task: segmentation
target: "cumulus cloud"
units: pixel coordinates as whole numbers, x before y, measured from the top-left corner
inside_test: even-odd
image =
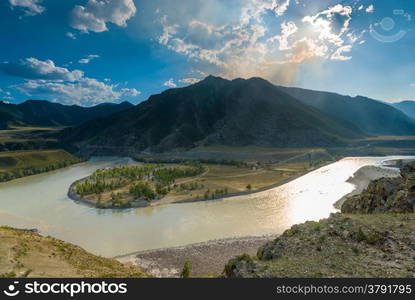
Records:
[[[82,71],[78,70],[69,71],[67,68],[57,67],[53,61],[48,59],[49,60],[42,61],[35,58],[27,58],[16,62],[4,62],[0,63],[0,72],[12,76],[28,79],[50,80],[77,81],[85,75]]]
[[[164,87],[165,86],[172,88],[176,88],[177,86],[177,85],[174,81],[174,79],[170,78],[172,79],[170,79],[164,83]]]
[[[25,13],[25,15],[29,16],[33,16],[41,13],[45,11],[45,7],[39,4],[44,0],[9,0],[9,4],[13,7],[18,7],[22,8]]]
[[[14,63],[6,62],[0,63],[0,71],[7,75],[23,78],[25,82],[9,86],[28,96],[48,97],[52,100],[68,104],[77,104],[88,105],[106,102],[115,102],[124,97],[137,97],[141,92],[134,88],[120,88],[115,84],[108,84],[93,78],[85,77],[83,71],[77,70],[70,71],[66,68],[59,67],[51,60],[42,61],[35,58],[28,58]],[[9,92],[5,97],[11,97]]]
[[[352,58],[353,45],[362,43],[364,31],[352,28],[353,11],[365,10],[359,7],[358,2],[353,4],[357,6],[340,4],[329,6],[320,2],[320,8],[307,2],[280,0],[240,0],[240,5],[236,7],[228,2],[216,1],[208,8],[195,0],[202,8],[195,10],[190,1],[184,0],[180,4],[175,3],[174,14],[170,13],[171,9],[161,10],[157,16],[160,27],[156,40],[168,49],[188,58],[192,68],[208,73],[212,73],[226,78],[261,76],[277,83],[290,83],[296,77],[296,73],[300,65],[312,63],[314,65],[332,60],[347,60]],[[295,7],[297,10],[295,15],[286,15],[288,10]],[[163,0],[154,0],[159,2]]]
[[[50,97],[52,100],[67,104],[89,105],[93,105],[106,102],[116,102],[123,97],[133,97],[137,96],[141,93],[135,89],[126,88],[118,90],[116,85],[109,85],[95,79],[86,77],[74,82],[58,82],[43,80],[29,80],[23,83],[12,86],[14,88],[28,96],[33,96],[33,95]]]
[[[326,41],[333,44],[337,46],[341,46],[344,42],[342,38],[343,34],[348,31],[351,19],[352,8],[349,6],[344,6],[339,4],[312,16],[308,16],[304,17],[302,21],[310,24],[315,32],[318,33],[318,39],[322,41]],[[334,27],[332,22],[337,21],[339,17],[342,18],[341,25],[338,29],[335,25]]]
[[[86,64],[90,63],[93,59],[101,57],[98,55],[87,55],[87,56],[83,58],[78,61],[81,64]]]
[[[103,32],[108,30],[107,23],[112,23],[121,27],[126,27],[129,19],[134,16],[136,12],[136,8],[133,0],[88,0],[85,6],[77,5],[74,8],[71,13],[71,26],[85,33],[91,32]]]

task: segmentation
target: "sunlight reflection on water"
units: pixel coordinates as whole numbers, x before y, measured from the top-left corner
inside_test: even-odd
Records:
[[[0,185],[0,224],[24,228],[33,227],[38,228],[42,234],[49,235],[77,244],[94,253],[106,256],[113,256],[136,251],[166,247],[177,246],[221,238],[279,233],[293,225],[308,220],[319,220],[336,211],[332,204],[353,190],[355,186],[345,181],[361,167],[367,165],[378,165],[387,158],[348,158],[314,171],[287,184],[267,191],[249,195],[213,201],[133,209],[122,211],[98,210],[76,204],[66,196],[69,185],[74,181],[90,174],[96,169],[113,164],[130,163],[128,159],[101,158],[69,168],[18,180]]]

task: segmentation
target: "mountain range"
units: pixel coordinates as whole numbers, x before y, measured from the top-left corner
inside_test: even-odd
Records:
[[[127,109],[133,107],[132,103],[124,102],[119,104],[105,103],[90,107],[84,107],[76,105],[69,106],[42,100],[29,100],[20,104],[12,104],[4,102],[0,102],[0,129],[7,129],[13,126],[72,126],[79,125],[87,121],[113,114]]]
[[[86,123],[78,127],[67,129],[64,133],[64,139],[81,147],[100,150],[107,149],[109,153],[122,150],[159,152],[191,148],[200,145],[216,145],[243,146],[250,145],[270,147],[303,147],[344,145],[352,140],[374,135],[415,135],[415,121],[400,111],[391,106],[378,101],[362,97],[352,98],[331,93],[276,86],[261,78],[226,80],[222,78],[210,76],[198,83],[184,88],[170,89],[160,94],[151,96],[148,100],[126,111]]]
[[[64,134],[66,139],[79,145],[100,149],[109,149],[109,152],[123,150],[161,152],[176,149],[186,149],[201,145],[212,145],[217,144],[233,146],[243,146],[250,145],[270,147],[289,147],[329,146],[343,144],[346,140],[365,136],[353,124],[336,120],[314,108],[307,106],[270,83],[260,78],[227,80],[217,77],[209,76],[204,80],[188,87],[168,90],[158,95],[151,96],[148,100],[127,111],[86,123],[81,126],[69,129]]]
[[[351,122],[363,132],[367,134],[376,136],[395,135],[402,136],[415,134],[415,124],[414,119],[404,113],[399,109],[395,109],[388,104],[365,97],[359,96],[355,97],[345,96],[333,93],[316,91],[297,88],[293,88],[279,87],[279,88],[302,102],[315,108],[337,119]]]
[[[59,138],[65,143],[71,144],[90,153],[114,154],[146,151],[159,152],[188,149],[202,145],[255,146],[270,147],[325,147],[349,145],[355,141],[370,136],[415,136],[415,121],[402,106],[388,104],[361,96],[351,97],[332,93],[289,87],[276,86],[261,78],[227,80],[219,77],[209,76],[203,80],[187,87],[170,89],[160,94],[154,95],[147,100],[135,106],[126,102],[119,104],[103,104],[93,107],[67,106],[51,102],[30,100],[18,105],[0,103],[0,126],[6,127],[12,125],[51,126],[71,126],[60,133]]]

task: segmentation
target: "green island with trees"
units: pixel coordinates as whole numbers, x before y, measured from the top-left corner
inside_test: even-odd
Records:
[[[99,208],[120,208],[139,207],[149,205],[153,200],[160,199],[169,193],[172,189],[179,188],[183,189],[185,185],[175,185],[176,179],[194,177],[203,174],[206,170],[204,166],[196,162],[188,162],[181,165],[168,166],[160,164],[147,164],[115,167],[96,170],[92,175],[73,184],[70,189],[69,195],[76,200],[82,200]]]
[[[179,203],[220,199],[237,195],[251,193],[285,183],[311,169],[315,168],[315,164],[307,161],[280,163],[268,163],[215,159],[162,158],[134,158],[142,163],[132,165],[111,167],[97,170],[91,175],[72,184],[68,193],[69,197],[78,202],[102,209],[123,209],[135,207],[143,207],[164,204]]]

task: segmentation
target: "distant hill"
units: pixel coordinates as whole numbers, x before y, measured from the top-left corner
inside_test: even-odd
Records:
[[[289,147],[327,146],[344,144],[347,140],[364,136],[358,128],[348,121],[338,121],[314,108],[304,104],[270,83],[260,78],[253,78],[248,80],[238,79],[230,81],[217,77],[209,76],[205,80],[187,87],[168,90],[158,95],[151,96],[147,101],[127,110],[113,115],[88,122],[80,126],[65,130],[63,138],[78,145],[101,151],[117,152],[121,149],[135,151],[169,151],[175,149],[191,148],[200,145],[218,144],[234,146],[254,145],[258,146]]]
[[[411,135],[415,135],[415,121],[401,111],[387,104],[375,100],[360,96],[356,97],[344,96],[338,94],[326,92],[315,91],[297,88],[280,87],[280,89],[295,98],[337,119],[351,122],[362,131],[371,135],[395,135],[400,136]]]
[[[0,129],[6,129],[12,126],[71,126],[78,125],[90,120],[105,116],[131,108],[133,106],[130,102],[125,102],[118,104],[106,103],[91,107],[83,107],[75,105],[69,106],[42,100],[29,100],[20,104],[12,104],[0,102]]]
[[[415,101],[407,100],[409,101],[404,101],[397,103],[392,104],[394,107],[400,110],[412,118],[415,118]]]

